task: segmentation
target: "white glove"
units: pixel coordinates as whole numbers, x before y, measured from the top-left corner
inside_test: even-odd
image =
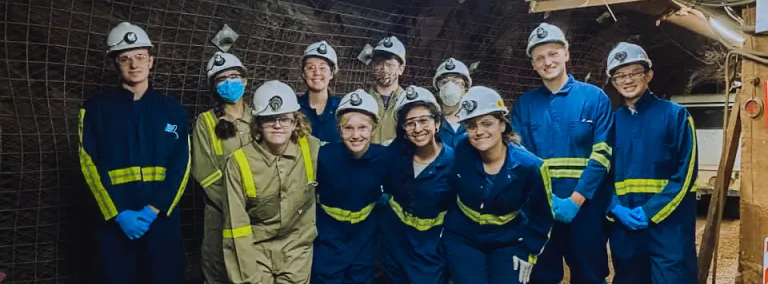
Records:
[[[529,282],[530,276],[534,265],[528,262],[524,261],[516,256],[513,256],[514,270],[519,271],[519,282],[523,284],[525,284]]]

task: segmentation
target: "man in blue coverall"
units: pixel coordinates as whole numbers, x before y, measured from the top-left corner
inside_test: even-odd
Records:
[[[695,248],[695,221],[696,208],[694,183],[697,177],[697,155],[696,134],[693,119],[684,107],[672,102],[658,98],[649,90],[648,85],[653,76],[652,63],[645,51],[638,45],[622,42],[617,45],[607,58],[607,72],[614,86],[622,96],[625,104],[615,112],[616,144],[614,153],[615,181],[616,194],[611,203],[609,215],[618,219],[612,226],[610,242],[615,273],[614,283],[668,283],[697,284],[697,262]]]
[[[189,176],[189,157],[188,116],[180,103],[154,89],[149,83],[149,73],[155,60],[150,51],[153,46],[146,32],[137,26],[124,21],[112,29],[107,38],[108,52],[121,76],[122,85],[89,98],[80,110],[79,129],[80,140],[79,153],[82,172],[99,209],[101,220],[94,231],[97,256],[93,279],[88,283],[103,283],[110,284],[133,283],[137,276],[145,283],[183,283],[184,268],[180,221],[177,205],[182,195]]]
[[[577,80],[566,73],[566,64],[569,59],[568,43],[562,31],[554,25],[542,23],[530,35],[527,51],[532,60],[533,69],[542,77],[543,85],[522,95],[513,106],[512,118],[513,126],[521,135],[523,146],[546,162],[549,166],[553,193],[553,209],[556,221],[552,231],[550,240],[539,257],[531,276],[531,283],[561,283],[563,276],[563,257],[570,268],[571,284],[603,284],[608,274],[606,243],[607,239],[604,229],[605,212],[613,191],[610,171],[613,148],[613,118],[610,100],[602,90],[595,86]]]

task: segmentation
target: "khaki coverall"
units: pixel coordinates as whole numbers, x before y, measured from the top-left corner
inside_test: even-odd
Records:
[[[396,119],[397,115],[395,105],[399,97],[403,94],[404,90],[400,87],[394,93],[390,98],[386,107],[383,102],[382,95],[376,92],[375,88],[371,88],[369,93],[375,98],[378,104],[380,120],[372,138],[372,143],[381,144],[381,143],[396,137],[396,130],[397,126]]]
[[[199,115],[194,129],[192,145],[192,175],[202,186],[207,196],[204,214],[204,232],[201,249],[202,267],[206,284],[229,283],[225,269],[222,244],[223,219],[222,210],[223,199],[227,196],[224,190],[223,172],[227,157],[236,150],[252,141],[250,129],[253,118],[250,114],[252,109],[246,105],[243,118],[235,120],[228,114],[224,119],[231,121],[235,124],[237,131],[236,136],[225,140],[219,139],[215,134],[215,130],[218,120],[212,109]]]
[[[317,155],[321,141],[312,136],[299,139],[298,143],[291,142],[283,154],[278,156],[272,155],[263,144],[251,143],[234,152],[228,161],[225,172],[225,182],[226,196],[223,207],[224,223],[223,239],[224,257],[228,274],[232,283],[309,283],[312,259],[312,245],[316,236],[315,181],[314,170],[317,164]]]

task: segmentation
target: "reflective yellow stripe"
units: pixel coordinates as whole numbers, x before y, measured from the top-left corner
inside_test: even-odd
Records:
[[[250,236],[253,234],[252,229],[250,225],[245,225],[247,226],[244,226],[232,229],[224,229],[223,232],[223,237],[226,238],[238,238]]]
[[[253,178],[253,174],[250,165],[244,152],[241,147],[235,151],[233,156],[239,167],[243,184],[246,192],[246,196],[250,198],[256,198],[256,189]]]
[[[208,187],[217,181],[222,177],[222,172],[219,170],[217,170],[202,180],[200,183],[203,188],[207,188]]]
[[[103,184],[99,173],[90,155],[85,150],[83,146],[83,129],[84,119],[86,111],[84,109],[80,109],[79,116],[78,133],[79,131],[79,157],[82,171],[89,188],[90,189],[105,220],[108,220],[115,217],[118,213],[115,205]]]
[[[307,178],[308,183],[314,183],[315,180],[314,169],[311,156],[310,149],[307,138],[306,137],[302,137],[298,139],[298,140],[304,162],[305,170]]]
[[[628,179],[623,181],[615,183],[616,195],[621,196],[633,193],[646,193],[655,194],[661,192],[664,188],[670,181],[663,179]]]
[[[603,154],[598,152],[592,152],[590,156],[590,159],[595,161],[600,164],[605,168],[606,168],[606,171],[610,171],[610,166],[611,166],[609,158]]]
[[[188,152],[187,163],[184,175],[180,183],[173,201],[167,212],[167,215],[170,216],[174,208],[178,203],[183,195],[187,184],[190,173],[191,165],[191,153],[188,146]],[[190,137],[191,136],[187,135],[188,145],[192,145],[190,143]]]
[[[561,169],[551,169],[549,170],[550,176],[550,178],[573,178],[577,179],[581,177],[583,170]]]
[[[215,128],[218,122],[218,120],[214,115],[212,111],[207,111],[202,114],[202,117],[207,127],[207,128],[211,142],[212,148],[215,154],[220,156],[223,155],[223,149],[221,140],[216,136],[215,132]]]
[[[511,221],[517,217],[519,213],[519,210],[505,215],[500,216],[488,214],[482,214],[478,212],[473,210],[461,202],[460,198],[457,197],[457,202],[460,209],[464,214],[466,216],[473,221],[481,225],[503,225]]]
[[[528,263],[532,264],[536,264],[537,260],[537,255],[529,255],[528,262]]]
[[[550,158],[545,160],[549,167],[586,167],[588,163],[589,159],[585,158]]]
[[[690,128],[692,139],[692,148],[688,158],[689,160],[686,176],[681,189],[670,202],[666,205],[655,215],[650,219],[655,223],[659,223],[669,216],[678,206],[688,192],[688,188],[692,186],[693,173],[697,155],[697,141],[695,128],[693,119],[690,115],[686,118]]]
[[[419,218],[403,210],[400,204],[395,201],[391,196],[389,199],[389,203],[392,209],[399,219],[404,223],[420,231],[426,231],[436,226],[442,225],[447,211],[443,211],[439,213],[437,217],[432,219],[425,219]]]
[[[108,171],[111,181],[113,185],[117,185],[126,183],[130,182],[141,181],[142,179],[142,173],[141,168],[137,166],[132,167],[117,169]]]
[[[142,169],[141,167],[142,179],[144,181],[164,181],[166,176],[166,168],[164,167],[143,167]]]
[[[325,205],[321,204],[321,208],[331,217],[336,220],[342,222],[348,222],[352,224],[359,223],[366,220],[371,213],[377,203],[374,202],[361,209],[360,211],[351,211],[339,208],[330,207]]]
[[[612,156],[612,148],[605,142],[601,142],[593,145],[593,152],[603,151],[607,153],[609,155],[607,156]]]

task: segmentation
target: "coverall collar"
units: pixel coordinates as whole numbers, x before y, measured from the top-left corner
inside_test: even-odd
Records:
[[[369,160],[373,158],[373,155],[371,149],[371,144],[364,154],[359,158],[355,158],[352,153],[346,146],[346,144],[344,144],[342,140],[339,144],[339,146],[340,150],[344,156],[345,157],[350,160],[360,161]]]
[[[521,165],[512,155],[519,146],[513,143],[506,144],[507,150],[504,163],[499,173],[507,171],[511,171],[511,170],[516,168]],[[474,154],[476,157],[476,168],[480,173],[487,174],[483,166],[482,157],[481,159],[480,154],[477,150],[473,150]]]
[[[262,154],[267,167],[271,167],[280,157],[291,159],[296,159],[300,152],[299,146],[296,142],[290,141],[287,147],[282,155],[277,156],[272,154],[268,149],[267,143],[265,140],[260,143],[254,143],[254,146],[258,152]]]
[[[132,91],[125,88],[121,84],[116,87],[116,93],[120,99],[128,99],[133,102],[134,94]],[[157,92],[154,89],[152,84],[150,83],[147,88],[145,92],[138,101],[142,101],[146,97]]]
[[[244,122],[250,125],[253,120],[252,109],[247,102],[243,102],[244,107],[243,116],[242,118],[238,119],[236,119]],[[235,122],[234,121],[233,117],[228,114],[225,114],[224,119],[231,122]]]
[[[635,103],[635,107],[634,111],[637,115],[638,114],[642,113],[645,109],[647,109],[651,102],[656,101],[658,98],[650,90],[646,90],[641,96],[641,98]],[[633,114],[633,110],[631,109],[626,104],[622,107],[627,111]]]
[[[548,88],[544,85],[540,86],[540,89],[539,89],[542,94],[563,95],[568,95],[568,94],[575,84],[576,82],[575,78],[571,75],[569,73],[568,78],[568,79],[565,85],[558,91],[554,93],[551,93]]]
[[[303,95],[299,96],[298,97],[298,102],[301,108],[309,109],[314,110],[311,106],[310,103],[310,94],[308,89],[307,91],[305,91]],[[322,114],[324,114],[328,112],[330,108],[332,95],[330,89],[328,89],[328,95],[326,101],[326,105],[324,109]]]

